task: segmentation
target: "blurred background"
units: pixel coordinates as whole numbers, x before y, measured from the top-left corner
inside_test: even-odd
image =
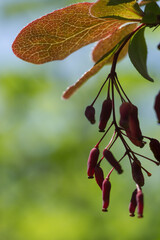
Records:
[[[62,61],[57,61],[38,66],[20,60],[12,52],[11,47],[12,43],[19,32],[25,25],[39,17],[55,10],[80,1],[74,0],[1,0],[0,5],[0,136],[0,240],[93,240],[102,239],[119,240],[160,239],[160,184],[160,168],[144,159],[140,159],[142,163],[152,174],[150,178],[145,175],[146,183],[143,189],[145,200],[144,219],[129,218],[128,207],[132,191],[136,188],[132,179],[129,162],[126,157],[121,164],[125,172],[120,176],[113,172],[111,179],[112,184],[110,205],[108,213],[102,213],[102,199],[101,192],[94,180],[87,180],[86,167],[89,152],[101,137],[96,124],[92,127],[84,117],[84,110],[92,101],[109,71],[110,67],[105,67],[69,100],[65,101],[61,99],[62,92],[92,66],[90,54],[94,44],[85,47]],[[117,71],[121,82],[134,104],[138,106],[141,126],[144,135],[160,139],[160,131],[153,108],[154,99],[160,88],[159,76],[160,72],[159,66],[160,58],[160,52],[156,49],[159,42],[159,29],[153,32],[149,28],[146,32],[149,56],[148,63],[150,75],[155,79],[155,84],[151,83],[142,78],[135,70],[127,57],[118,64]],[[117,143],[114,148],[114,152],[118,159],[123,153],[123,148]],[[97,120],[104,97],[102,93],[96,104],[97,114]],[[153,158],[147,146],[139,152]],[[102,150],[107,144],[111,136],[109,133],[101,145]],[[103,166],[106,174],[110,169],[105,162]]]

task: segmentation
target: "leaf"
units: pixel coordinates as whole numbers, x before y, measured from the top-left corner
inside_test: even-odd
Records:
[[[144,32],[145,28],[143,28],[138,31],[138,33],[137,31],[130,41],[129,47],[129,51],[128,51],[130,59],[132,63],[137,70],[142,76],[148,80],[153,82],[154,81],[148,74],[146,62],[147,62],[147,48],[144,36]]]
[[[71,95],[73,95],[86,81],[97,73],[108,61],[108,59],[109,59],[114,55],[118,48],[120,44],[119,42],[117,45],[116,45],[108,52],[103,56],[102,57],[95,65],[80,78],[76,83],[69,87],[68,87],[66,91],[64,92],[62,97],[65,99],[67,99],[71,97]]]
[[[89,10],[93,3],[78,3],[62,9],[57,10],[38,19],[34,21],[24,28],[19,34],[15,40],[12,46],[13,52],[20,58],[26,61],[37,64],[41,64],[47,62],[55,60],[59,60],[63,59],[69,55],[73,52],[84,46],[88,44],[99,40],[108,36],[114,32],[121,25],[125,23],[125,21],[115,20],[117,19],[100,19],[93,17],[89,14]]]
[[[148,24],[158,24],[160,23],[160,19],[157,17],[160,16],[160,9],[157,3],[155,2],[151,2],[146,5],[144,13],[145,13],[142,19],[142,22]]]
[[[127,35],[133,31],[136,28],[137,24],[130,24],[128,25],[116,30],[113,34],[104,39],[100,40],[94,49],[93,48],[92,57],[93,61],[96,62],[107,52],[108,52],[117,44]],[[128,45],[127,43],[121,52],[119,56],[118,60],[122,59],[127,53],[128,51]],[[113,57],[110,57],[106,63],[107,64],[108,64],[112,63],[113,59]]]
[[[142,0],[139,4],[139,6],[143,6],[152,2],[156,2],[160,0],[143,0],[145,1]]]
[[[64,92],[62,96],[64,99],[68,99],[83,85],[86,81],[87,83],[87,80],[93,76],[106,64],[105,61],[106,60],[102,61],[95,65],[88,71],[74,84],[67,88],[65,92]]]
[[[105,18],[112,17],[121,19],[137,20],[141,20],[143,13],[139,6],[136,2],[136,0],[98,0],[90,9],[90,13],[94,16],[100,18]]]

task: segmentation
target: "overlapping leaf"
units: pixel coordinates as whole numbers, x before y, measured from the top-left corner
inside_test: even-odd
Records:
[[[99,60],[104,54],[108,52],[119,42],[127,35],[133,31],[136,28],[137,24],[131,24],[129,25],[128,25],[116,30],[113,34],[109,36],[105,39],[100,40],[96,46],[93,50],[92,55],[93,61],[95,62],[99,61]],[[127,53],[128,49],[128,43],[123,49],[120,54],[118,60],[122,59]],[[113,56],[106,61],[106,64],[110,64],[112,62],[113,58]]]
[[[93,67],[82,76],[76,83],[69,87],[67,89],[63,94],[63,98],[67,99],[72,96],[75,92],[77,90],[90,78],[96,74],[104,65],[112,62],[114,53],[115,53],[118,48],[117,44],[128,34],[136,27],[136,24],[132,24],[119,29],[118,29],[112,34],[105,39],[100,41],[99,42],[93,51],[93,59],[96,63]],[[128,50],[128,44],[126,44],[119,57],[119,59],[123,58],[126,54]]]
[[[55,60],[59,60],[63,59],[73,52],[84,46],[88,44],[99,40],[108,36],[114,32],[124,22],[119,20],[113,19],[100,19],[93,17],[89,14],[89,9],[94,4],[90,3],[78,3],[65,8],[55,11],[36,20],[31,23],[21,31],[15,40],[12,47],[15,54],[20,58],[26,61],[37,64],[41,64],[47,62]]]
[[[100,18],[116,17],[120,19],[122,18],[124,19],[128,19],[141,20],[143,13],[139,7],[139,6],[136,1],[137,0],[99,0],[91,7],[90,12],[93,16]]]

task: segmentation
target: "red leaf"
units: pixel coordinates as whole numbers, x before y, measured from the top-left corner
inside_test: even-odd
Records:
[[[47,62],[55,60],[59,60],[63,59],[69,55],[73,52],[84,46],[88,44],[99,40],[105,38],[114,32],[122,24],[126,22],[114,19],[101,19],[90,16],[89,10],[93,3],[78,3],[59,10],[57,10],[38,19],[34,21],[24,28],[19,34],[16,38],[12,46],[14,53],[20,58],[26,61],[37,64],[41,64]]]

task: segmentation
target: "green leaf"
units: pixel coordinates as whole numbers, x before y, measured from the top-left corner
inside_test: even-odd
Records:
[[[148,80],[153,82],[154,81],[148,74],[146,62],[147,62],[147,48],[144,36],[144,32],[145,28],[141,28],[138,32],[137,31],[130,41],[129,47],[129,51],[128,51],[130,59],[132,63],[137,70],[142,76]]]
[[[99,0],[91,7],[90,11],[93,16],[101,18],[114,18],[131,20],[141,20],[143,15],[143,13],[139,6],[135,0]]]
[[[160,23],[160,9],[157,3],[155,2],[150,2],[150,3],[146,5],[143,18],[142,17],[142,22],[146,24],[148,24],[155,25]]]

